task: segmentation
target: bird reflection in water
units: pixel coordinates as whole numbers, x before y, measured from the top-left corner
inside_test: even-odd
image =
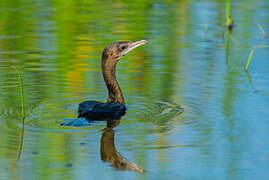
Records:
[[[103,129],[103,131],[101,139],[101,145],[100,152],[102,161],[111,163],[111,166],[115,167],[118,170],[123,170],[134,171],[142,173],[146,172],[145,171],[145,170],[141,168],[136,164],[132,162],[127,161],[119,152],[117,152],[114,142],[115,131],[112,129],[115,127],[120,123],[120,120],[114,120],[112,121],[108,120],[107,123],[107,127]]]

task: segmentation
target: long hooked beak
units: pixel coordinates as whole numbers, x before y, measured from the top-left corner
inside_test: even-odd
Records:
[[[125,55],[126,54],[137,47],[145,44],[149,42],[146,40],[141,40],[139,41],[135,41],[131,42],[131,45],[123,51],[121,56]]]

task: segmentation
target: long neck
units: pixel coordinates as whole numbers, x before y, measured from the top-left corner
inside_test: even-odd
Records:
[[[103,58],[102,59],[102,71],[103,75],[108,91],[108,96],[107,103],[115,102],[123,105],[125,104],[123,95],[121,91],[120,87],[116,79],[115,70],[116,72],[116,65],[117,61],[115,60],[111,60]]]

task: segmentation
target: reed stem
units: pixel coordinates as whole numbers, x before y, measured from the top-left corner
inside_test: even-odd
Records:
[[[20,88],[20,92],[21,108],[22,122],[20,123],[22,123],[20,140],[18,152],[17,161],[21,158],[23,144],[24,132],[25,116],[26,116],[25,112],[24,97],[23,84],[22,77],[19,71],[16,66],[13,66],[13,67],[16,71],[18,77]]]

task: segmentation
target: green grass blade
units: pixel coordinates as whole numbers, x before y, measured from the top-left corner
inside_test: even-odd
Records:
[[[254,89],[251,77],[248,71],[246,71],[247,77],[250,85],[252,89]]]
[[[13,66],[14,70],[15,69],[18,76],[18,78],[20,86],[20,92],[21,106],[22,107],[21,110],[22,117],[25,117],[25,112],[24,99],[23,84],[21,75],[18,69],[16,68],[18,67]]]
[[[254,49],[253,48],[250,52],[247,63],[245,69],[247,71],[248,71],[250,63],[254,53]]]
[[[230,53],[230,35],[228,35],[226,41],[226,62],[228,65]]]
[[[25,115],[25,111],[24,98],[23,83],[21,75],[18,69],[16,69],[18,68],[14,66],[12,67],[16,70],[20,86],[20,92],[21,106],[21,110],[22,120],[21,124],[22,122],[21,133],[20,142],[18,152],[17,161],[21,158],[23,143],[24,133],[24,129]]]
[[[229,20],[230,14],[230,0],[226,0],[226,26],[228,27],[230,23],[230,18]]]

